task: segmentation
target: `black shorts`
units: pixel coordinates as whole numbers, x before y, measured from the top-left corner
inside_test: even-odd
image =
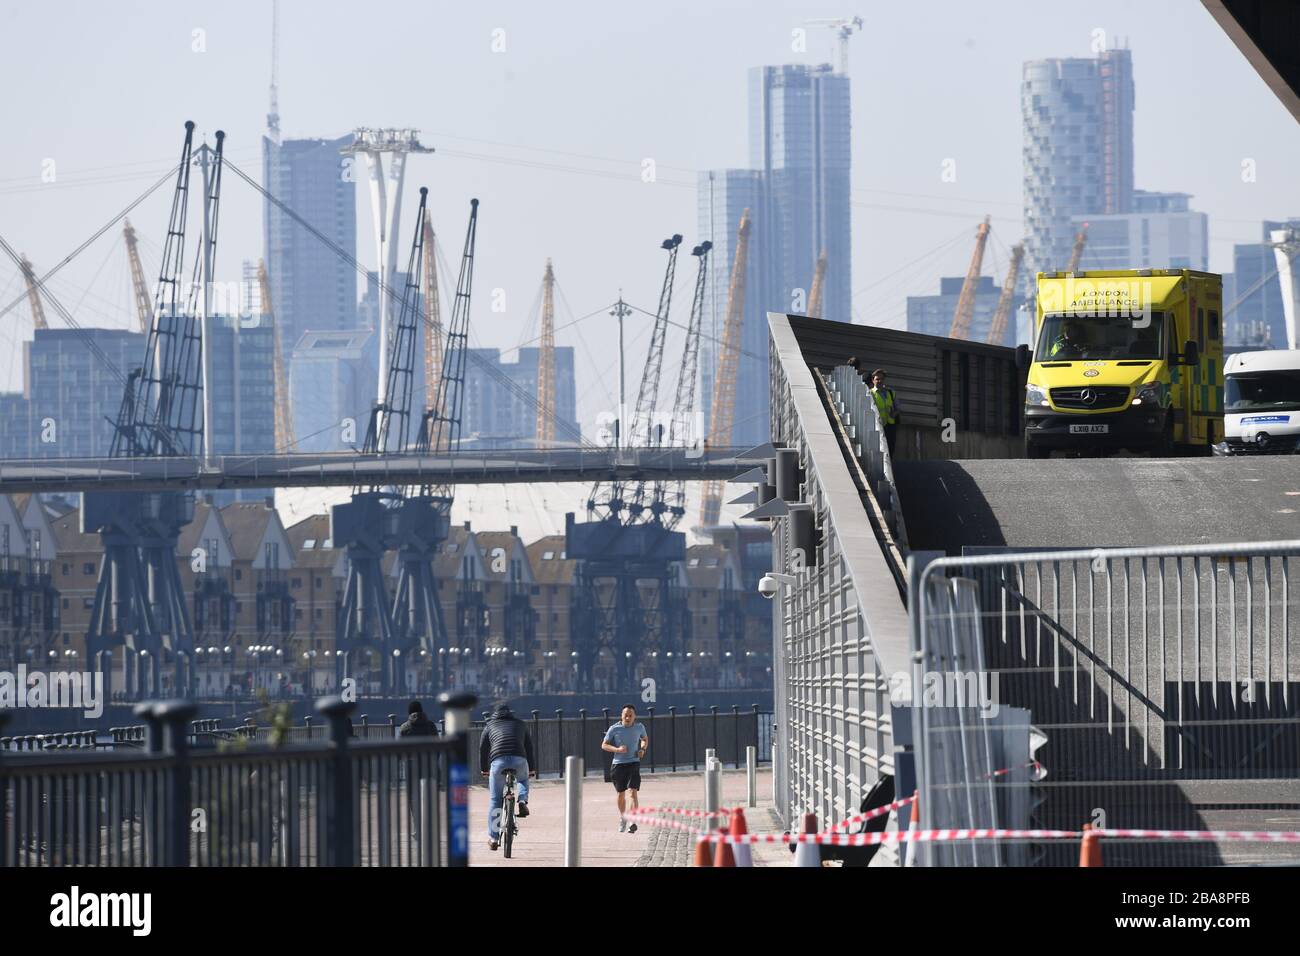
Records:
[[[612,765],[611,778],[617,792],[621,793],[629,789],[639,791],[641,783],[639,761]]]

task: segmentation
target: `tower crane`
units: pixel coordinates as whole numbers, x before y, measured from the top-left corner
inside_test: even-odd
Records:
[[[988,344],[1000,345],[1004,343],[1018,275],[1024,254],[1024,244],[1018,243],[1011,248],[1011,257],[1006,278],[991,322],[987,340]]]
[[[1089,223],[1084,222],[1080,230],[1076,235],[1067,270],[1068,273],[1076,273],[1079,267],[1083,251],[1085,247]]]
[[[555,365],[554,276],[551,261],[548,257],[543,280],[543,294],[541,318],[541,337],[538,356],[538,405],[535,432],[535,446],[548,447],[555,442],[555,421],[554,416],[556,401]]]
[[[982,268],[982,261],[990,229],[990,218],[987,214],[977,230],[975,249],[958,300],[948,338],[959,339],[968,339],[975,306],[976,291]]]
[[[25,283],[34,326],[37,329],[45,330],[49,328],[44,309],[39,293],[33,267],[25,255],[20,260],[20,267]]]
[[[806,313],[809,317],[820,318],[821,314],[824,291],[824,283],[827,261],[827,254],[824,248],[820,254],[816,263],[814,275]]]
[[[738,227],[736,250],[729,285],[727,310],[714,384],[707,443],[715,448],[730,443],[734,418],[736,382],[742,334],[749,237],[751,230],[750,210],[746,208],[743,212]],[[704,486],[701,504],[700,522],[703,527],[715,527],[720,518],[724,482],[710,479]]]
[[[848,42],[855,30],[860,31],[864,22],[862,17],[855,16],[850,18],[824,18],[805,21],[805,25],[827,26],[835,31],[838,39],[839,68],[838,72],[843,75],[847,75],[848,69]]]
[[[295,442],[295,437],[287,371],[285,366],[280,324],[274,315],[268,274],[263,260],[258,259],[257,280],[259,284],[261,311],[271,322],[273,341],[274,415],[275,448],[283,451],[291,448]]]
[[[440,309],[440,298],[435,257],[436,237],[430,221],[427,217],[424,224],[422,273],[423,277],[423,300],[426,320],[423,332],[425,389],[424,407],[435,408],[442,375],[443,353],[443,331]]]
[[[128,218],[124,223],[123,235],[126,247],[133,291],[140,331],[147,334],[151,324],[153,308],[138,250],[137,235]]]

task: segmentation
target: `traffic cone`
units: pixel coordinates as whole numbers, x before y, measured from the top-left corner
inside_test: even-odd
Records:
[[[693,866],[698,867],[709,867],[713,866],[713,855],[711,851],[711,841],[700,836],[697,841]]]
[[[911,807],[911,812],[908,833],[913,834],[919,831],[920,827],[919,800],[919,791],[914,793]],[[916,855],[918,850],[917,841],[909,838],[906,842],[905,858],[904,867],[915,866]]]
[[[821,867],[820,848],[816,842],[798,842],[796,847],[794,867]],[[805,813],[804,818],[802,832],[806,834],[815,834],[817,830],[817,816],[813,813]]]
[[[1100,841],[1100,837],[1093,829],[1091,824],[1084,824],[1079,866],[1084,867],[1103,867]]]
[[[714,854],[714,867],[728,867],[735,868],[737,865],[736,857],[731,844],[726,842],[724,833],[724,839],[718,842]]]
[[[746,843],[731,844],[735,859],[735,867],[753,867],[751,846]],[[747,835],[748,831],[743,809],[738,807],[733,812],[731,817],[730,836],[735,837]]]

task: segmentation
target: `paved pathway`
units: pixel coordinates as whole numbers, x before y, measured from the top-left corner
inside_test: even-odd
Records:
[[[687,831],[640,824],[636,834],[620,833],[613,787],[596,776],[588,776],[583,783],[582,865],[587,866],[691,866],[695,842]],[[563,781],[531,781],[530,815],[521,821],[511,860],[488,849],[486,830],[486,787],[475,786],[471,793],[471,818],[474,824],[470,845],[470,865],[563,866],[565,795]],[[693,772],[642,774],[641,804],[648,806],[703,807],[703,771]],[[771,771],[762,769],[757,773],[758,807],[745,810],[751,832],[777,832],[781,829],[771,809]],[[744,806],[746,794],[745,770],[724,770],[721,801],[724,806]],[[755,865],[789,865],[790,853],[783,845],[755,845]]]

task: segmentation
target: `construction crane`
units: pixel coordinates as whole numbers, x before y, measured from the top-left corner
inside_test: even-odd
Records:
[[[1067,271],[1067,273],[1076,273],[1079,267],[1083,251],[1085,247],[1089,223],[1084,222],[1080,230],[1076,235]]]
[[[809,317],[820,318],[824,291],[824,282],[827,260],[827,251],[823,249],[820,254],[816,263],[814,275],[806,313]]]
[[[424,405],[425,409],[435,407],[442,376],[443,352],[443,332],[440,309],[440,299],[435,256],[436,237],[430,221],[427,217],[424,222],[422,271],[423,279],[423,300],[426,318],[423,340],[423,349],[425,384],[425,394]]]
[[[535,446],[548,447],[555,442],[555,423],[554,414],[556,402],[555,365],[554,275],[551,261],[548,257],[544,274],[541,319],[541,336],[538,357],[538,403],[535,432]]]
[[[838,72],[843,75],[847,75],[848,69],[848,42],[855,30],[861,31],[864,23],[863,18],[859,16],[848,18],[824,18],[805,21],[805,25],[825,26],[834,30],[838,39],[839,68]]]
[[[739,222],[736,248],[728,291],[728,305],[714,383],[707,444],[718,447],[730,444],[734,419],[736,384],[742,333],[749,238],[751,227],[750,211],[746,207]],[[702,527],[714,527],[719,522],[724,482],[710,479],[704,486],[701,504],[700,523]]]
[[[259,259],[257,269],[257,280],[259,285],[261,313],[269,319],[272,328],[273,338],[274,414],[274,432],[276,449],[283,451],[288,450],[295,444],[295,432],[293,423],[287,371],[284,360],[280,324],[274,316],[268,274],[263,260]]]
[[[1006,278],[991,322],[986,343],[997,345],[1004,344],[1009,318],[1014,298],[1015,288],[1024,254],[1024,244],[1018,243],[1011,248],[1011,257]]]
[[[124,223],[123,235],[125,242],[140,331],[147,334],[151,325],[153,308],[139,253],[136,233],[128,218]]]
[[[20,268],[26,285],[27,293],[32,315],[33,324],[36,329],[45,330],[49,328],[44,309],[39,293],[33,267],[25,255],[21,257]]]
[[[959,339],[968,339],[975,306],[976,292],[981,273],[983,257],[990,229],[990,218],[987,214],[977,230],[975,249],[958,300],[948,338]]]

